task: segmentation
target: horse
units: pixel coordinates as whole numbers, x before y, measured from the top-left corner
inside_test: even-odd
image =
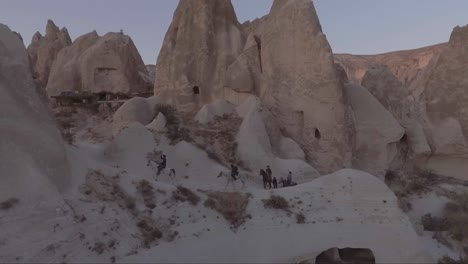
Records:
[[[174,181],[176,176],[176,172],[174,168],[165,167],[159,171],[160,173],[155,175],[155,179],[156,181],[158,177],[162,172],[165,176],[166,174],[173,183]],[[151,167],[153,171],[158,170],[160,169],[157,167],[161,164],[153,160],[148,160],[147,166],[151,166]],[[170,173],[167,173],[168,172]]]
[[[231,172],[227,171],[220,171],[220,172],[217,177],[218,178],[222,177],[223,175],[226,180],[226,184],[224,189],[226,189],[230,183],[232,185],[235,190],[235,182],[231,175]],[[248,177],[248,175],[239,173],[239,174],[237,178],[242,184],[242,188],[245,188],[245,182]]]

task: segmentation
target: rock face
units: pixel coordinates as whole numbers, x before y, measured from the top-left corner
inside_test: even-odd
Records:
[[[57,95],[65,91],[87,91],[95,93],[103,92],[128,94],[131,93],[146,92],[150,91],[152,84],[147,80],[148,72],[133,42],[129,36],[119,33],[108,33],[100,38],[95,31],[82,36],[75,40],[71,46],[60,51],[55,62],[54,62],[46,89],[49,96],[53,95]]]
[[[22,42],[7,26],[0,24],[0,155],[2,160],[0,164],[0,202],[12,197],[18,198],[22,201],[30,199],[32,200],[47,196],[57,190],[63,190],[67,187],[70,175],[63,140],[47,109],[41,101],[35,90],[30,68],[28,54]]]
[[[375,66],[368,70],[362,80],[362,85],[367,88],[370,93],[382,104],[405,129],[405,132],[409,149],[414,156],[429,154],[431,151],[424,132],[419,106],[415,98],[408,89],[404,87],[404,84],[395,77],[386,66]]]
[[[418,49],[392,52],[388,53],[373,55],[334,54],[335,61],[344,68],[351,82],[354,83],[360,84],[367,70],[376,65],[383,65],[387,66],[392,74],[396,76],[399,81],[405,86],[409,86],[421,73],[428,65],[431,60],[436,57],[447,47],[447,43],[443,43]]]
[[[452,32],[448,46],[440,55],[438,59],[431,67],[428,71],[427,77],[421,83],[424,90],[421,96],[421,100],[423,104],[426,115],[426,129],[433,154],[439,155],[464,155],[468,156],[468,148],[466,140],[468,136],[468,77],[466,73],[468,72],[468,26],[463,27],[456,27]]]
[[[364,87],[347,83],[345,91],[353,111],[354,119],[354,123],[356,131],[355,144],[353,152],[353,167],[370,173],[379,176],[383,176],[397,154],[397,144],[404,135],[404,130],[395,119]]]
[[[213,101],[215,102],[203,106],[200,110],[195,117],[195,120],[202,124],[205,124],[210,122],[213,121],[215,116],[222,116],[226,114],[230,114],[234,112],[235,110],[235,106],[226,101],[221,99],[222,100]]]
[[[39,81],[41,87],[46,87],[52,65],[58,54],[63,48],[70,46],[72,42],[66,28],[59,29],[52,20],[48,20],[46,28],[46,33],[44,37],[38,32],[35,33],[30,44],[27,48],[33,69],[33,77]]]
[[[346,166],[350,155],[349,141],[348,137],[351,132],[346,126],[345,108],[341,82],[335,68],[331,49],[322,30],[314,7],[311,1],[305,0],[275,0],[270,12],[264,21],[255,28],[248,38],[244,54],[255,46],[259,54],[257,71],[261,73],[262,80],[260,85],[255,87],[255,93],[259,95],[264,105],[270,110],[281,129],[287,136],[299,143],[305,152],[308,160],[321,172],[330,172]]]
[[[222,97],[224,77],[226,73],[226,67],[232,63],[243,47],[244,37],[230,0],[207,0],[203,1],[181,0],[176,10],[171,24],[166,35],[157,60],[154,92],[174,103],[180,110],[187,111],[197,110],[214,99]]]

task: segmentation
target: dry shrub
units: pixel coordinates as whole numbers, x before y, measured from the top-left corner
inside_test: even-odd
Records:
[[[204,206],[211,209],[216,211],[222,215],[231,225],[231,229],[235,231],[243,224],[245,223],[247,218],[252,218],[246,211],[251,195],[237,192],[211,192],[207,194],[209,198],[204,202]]]
[[[461,257],[460,258],[459,260],[455,260],[450,257],[447,255],[444,256],[438,260],[438,264],[464,264],[468,263],[468,261]]]
[[[185,187],[181,186],[177,186],[177,189],[173,191],[172,196],[173,200],[177,201],[178,202],[184,202],[188,201],[191,204],[195,206],[196,205],[200,202],[200,197],[193,192],[189,189]]]
[[[137,226],[142,236],[143,243],[145,247],[150,248],[153,243],[157,240],[162,238],[163,234],[155,224],[153,220],[149,218],[142,218],[137,222]]]
[[[147,181],[145,180],[141,180],[138,185],[137,188],[138,192],[139,191],[143,198],[145,206],[148,208],[153,209],[156,207],[155,200],[155,195],[153,186]]]
[[[426,214],[421,217],[421,222],[423,226],[425,231],[445,231],[449,229],[449,224],[447,218],[441,218],[434,216],[430,214]]]
[[[91,250],[95,252],[99,255],[103,254],[103,252],[104,252],[106,248],[105,244],[99,241],[97,242],[95,242],[95,243]]]
[[[124,209],[128,209],[132,214],[136,214],[136,206],[134,198],[125,192],[119,183],[119,177],[117,176],[112,177],[104,175],[101,171],[97,170],[90,170],[86,176],[86,180],[85,184],[80,187],[82,193],[86,195],[91,195],[101,201],[108,202],[116,202],[120,207]]]
[[[19,203],[19,200],[16,198],[10,198],[0,203],[0,210],[8,210],[12,208],[17,204]]]
[[[305,221],[306,219],[303,213],[298,213],[300,214],[296,214],[296,223],[299,224],[305,224]]]
[[[291,212],[289,208],[290,207],[288,201],[284,198],[280,196],[276,195],[271,195],[269,199],[263,199],[262,201],[264,205],[265,208],[270,208],[274,209],[283,210],[289,213]]]

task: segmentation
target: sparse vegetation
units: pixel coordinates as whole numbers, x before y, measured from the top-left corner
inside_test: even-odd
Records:
[[[200,202],[200,197],[193,192],[189,189],[185,187],[181,186],[177,186],[177,189],[173,191],[172,196],[173,200],[177,201],[178,202],[186,202],[186,201],[195,206],[196,205]]]
[[[119,178],[118,175],[113,177],[108,176],[104,175],[101,171],[97,170],[90,170],[86,176],[86,183],[80,187],[82,193],[86,195],[92,195],[97,199],[101,201],[108,202],[116,202],[121,208],[129,210],[132,214],[136,214],[136,206],[135,199],[125,192],[118,182]]]
[[[284,198],[280,196],[276,195],[272,195],[269,199],[265,199],[261,201],[263,202],[265,208],[270,208],[274,209],[283,210],[289,213],[291,212],[289,208],[290,208],[288,201]]]
[[[153,186],[147,181],[145,180],[141,180],[138,185],[137,188],[138,192],[139,191],[143,198],[145,206],[148,208],[153,209],[156,207],[155,199],[155,195]]]
[[[231,229],[235,230],[245,223],[247,219],[251,217],[246,211],[251,195],[237,192],[211,192],[207,194],[209,198],[204,202],[204,206],[211,209],[216,211],[222,215],[231,225]]]
[[[0,210],[8,210],[12,208],[17,204],[19,203],[19,200],[15,198],[10,198],[0,203]]]
[[[422,215],[421,222],[425,231],[444,231],[448,230],[449,227],[448,222],[446,218],[441,218],[433,216],[431,214],[427,214],[423,216]]]
[[[103,254],[105,250],[106,247],[105,244],[99,241],[97,242],[95,242],[95,243],[91,250],[95,252],[99,255]]]
[[[152,219],[147,218],[143,218],[138,221],[137,226],[142,236],[143,243],[145,247],[150,248],[153,243],[157,240],[162,238],[163,234],[162,233],[156,226]]]
[[[298,213],[300,214],[296,214],[296,223],[299,224],[305,224],[305,221],[306,219],[303,213]]]

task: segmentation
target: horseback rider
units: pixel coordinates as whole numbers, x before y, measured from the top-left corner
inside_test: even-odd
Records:
[[[232,164],[231,165],[231,177],[235,180],[237,180],[236,176],[238,175],[238,168]]]
[[[159,164],[157,170],[158,168],[157,175],[159,176],[161,171],[165,169],[166,167],[166,155],[163,155],[162,153],[161,158],[161,163]]]

